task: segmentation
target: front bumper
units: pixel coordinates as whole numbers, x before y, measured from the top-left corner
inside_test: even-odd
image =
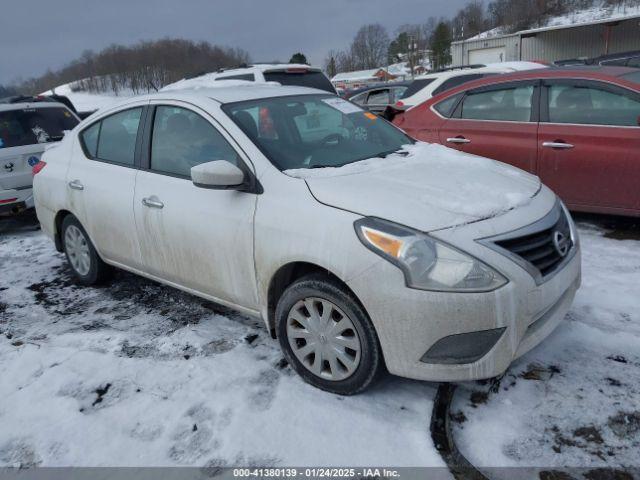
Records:
[[[579,243],[572,258],[546,282],[538,284],[528,272],[508,258],[477,243],[474,239],[508,229],[509,217],[481,225],[471,225],[449,232],[441,232],[440,237],[460,247],[496,268],[509,279],[509,283],[498,290],[484,293],[459,293],[423,291],[406,288],[403,272],[384,259],[358,277],[350,280],[348,284],[364,305],[376,329],[388,370],[398,376],[431,381],[463,381],[490,378],[504,373],[514,359],[532,349],[552,332],[566,315],[581,281],[581,255]],[[498,330],[497,341],[476,360],[466,363],[424,361],[424,354],[450,336]],[[549,201],[527,208],[534,218],[541,218],[555,203]],[[446,358],[441,349],[435,357]],[[521,217],[528,212],[520,211]]]

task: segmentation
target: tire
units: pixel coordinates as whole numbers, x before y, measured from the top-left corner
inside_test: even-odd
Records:
[[[104,263],[99,256],[88,235],[76,217],[72,215],[67,215],[63,220],[61,228],[61,238],[64,251],[69,265],[77,280],[82,284],[87,286],[101,283],[110,278],[112,271],[111,267]]]
[[[352,395],[362,392],[372,384],[383,367],[378,339],[374,328],[364,310],[350,292],[338,282],[324,275],[314,274],[299,279],[286,289],[277,304],[275,317],[277,334],[282,351],[287,361],[305,381],[320,389],[340,395]]]

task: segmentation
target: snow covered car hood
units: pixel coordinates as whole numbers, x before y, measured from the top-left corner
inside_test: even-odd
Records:
[[[492,160],[464,153],[439,145],[418,142],[414,145],[404,146],[409,155],[392,154],[384,158],[374,158],[335,168],[306,169],[286,170],[287,175],[304,179],[316,199],[325,204],[367,216],[373,216],[389,220],[427,232],[472,222],[492,217],[529,203],[541,188],[540,179],[514,167]]]

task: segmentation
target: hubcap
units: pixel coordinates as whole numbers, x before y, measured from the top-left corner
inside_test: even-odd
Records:
[[[72,266],[75,271],[82,276],[88,275],[90,268],[90,253],[88,244],[84,234],[79,228],[74,225],[70,225],[66,230],[65,235],[65,250]]]
[[[343,380],[351,376],[356,370],[360,362],[361,354],[361,344],[355,327],[347,315],[333,303],[325,299],[314,297],[309,297],[297,302],[289,312],[287,320],[287,334],[289,343],[297,359],[310,371],[316,376],[333,381]]]

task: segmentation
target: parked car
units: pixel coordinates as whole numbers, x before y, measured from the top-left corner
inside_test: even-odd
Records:
[[[636,68],[640,68],[640,51],[629,51],[627,52],[623,52],[604,55],[593,58],[571,59],[557,61],[553,63],[558,66],[598,65],[603,66],[624,66]]]
[[[29,97],[13,97],[0,102],[0,213],[15,213],[34,206],[32,191],[32,167],[37,164],[47,145],[59,141],[67,130],[72,130],[80,121],[71,110],[64,105],[45,98],[38,99]]]
[[[389,107],[394,105],[402,96],[412,82],[398,82],[379,84],[351,91],[346,93],[342,97],[351,101],[384,118],[391,119]]]
[[[40,161],[34,184],[37,214],[43,229],[65,255],[79,282],[87,285],[106,280],[111,266],[119,267],[263,319],[270,332],[278,339],[287,361],[309,384],[340,394],[355,394],[370,385],[385,364],[392,374],[423,380],[466,380],[492,377],[502,373],[513,360],[544,339],[563,318],[580,283],[580,247],[571,217],[556,196],[535,177],[510,166],[455,152],[442,146],[416,143],[393,125],[347,101],[312,88],[257,86],[159,93],[128,100],[82,123]]]
[[[276,82],[285,86],[301,86],[319,89],[331,93],[336,93],[334,86],[320,68],[315,68],[305,64],[256,64],[254,65],[247,65],[237,68],[222,70],[217,72],[204,74],[190,79],[184,79],[164,87],[162,91],[218,86],[211,82],[227,81],[231,80],[261,83],[270,82]]]
[[[573,210],[635,216],[640,215],[640,190],[637,185],[640,173],[640,70],[620,67],[564,67],[510,74],[472,82],[433,98],[396,118],[395,123],[413,137],[430,142],[438,142],[456,149],[506,162],[537,175]]]
[[[477,65],[450,68],[416,77],[395,106],[396,111],[403,111],[421,103],[436,95],[461,85],[467,82],[496,75],[523,70],[546,68],[544,64],[536,62],[506,62],[502,64]]]

